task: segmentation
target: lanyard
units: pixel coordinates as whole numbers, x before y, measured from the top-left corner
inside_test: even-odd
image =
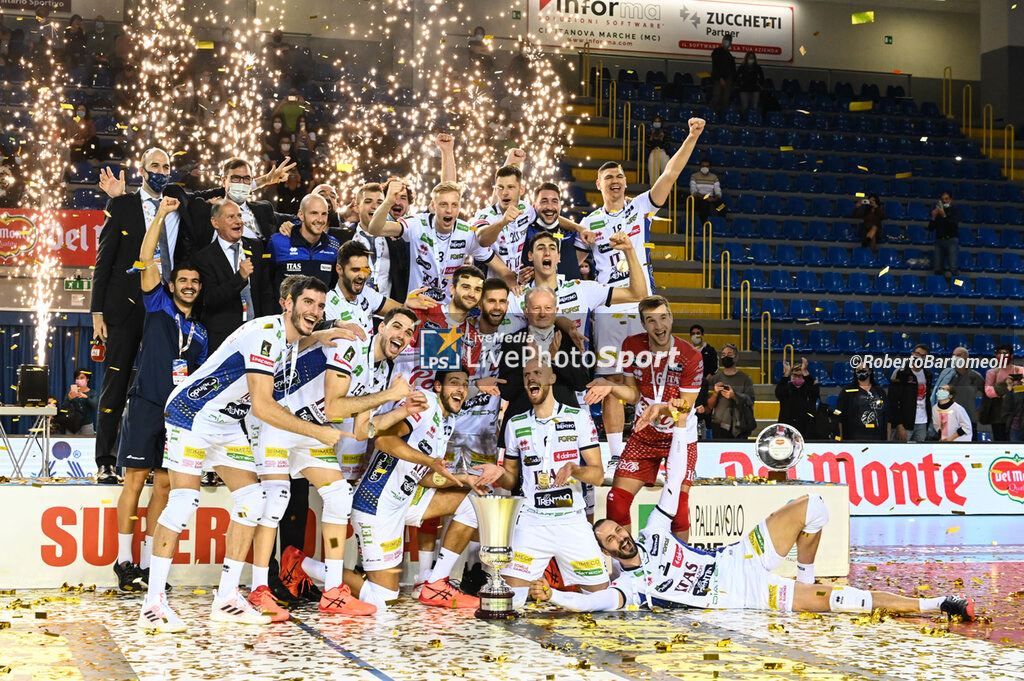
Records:
[[[665,366],[661,374],[660,381],[655,380],[654,391],[654,403],[661,403],[667,382],[667,378],[669,370],[671,364],[670,360],[671,352],[665,354]],[[654,379],[655,370],[653,363],[651,367],[652,379]]]
[[[179,350],[178,357],[180,358],[184,352],[188,350],[191,344],[193,337],[196,324],[194,322],[190,324],[187,342],[184,342],[182,333],[180,312],[175,315],[178,334],[178,344]]]
[[[454,240],[455,225],[456,227],[458,220],[456,217],[452,230],[449,234],[445,248],[440,260],[438,260],[438,255],[436,249],[431,249],[431,252],[434,257],[437,270],[437,279],[440,284],[443,280],[445,265],[447,263],[451,247]],[[431,224],[434,228],[434,236],[438,241],[442,241],[436,229],[436,215],[431,215]]]
[[[541,454],[541,470],[542,474],[546,474],[553,469],[554,462],[550,460],[550,454],[553,447],[553,441],[555,431],[552,425],[556,423],[556,417],[562,412],[560,403],[557,408],[550,418],[542,421],[534,415],[534,421],[539,426],[544,426],[545,432],[542,440],[543,446],[538,448],[538,435],[531,433],[532,444],[535,450],[539,450]],[[552,479],[550,484],[554,484]]]

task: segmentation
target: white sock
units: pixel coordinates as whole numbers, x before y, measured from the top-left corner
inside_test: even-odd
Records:
[[[244,562],[225,558],[217,592],[219,598],[229,598],[233,596],[240,583],[241,573],[245,564]]]
[[[133,533],[125,534],[118,533],[118,553],[117,562],[119,563],[126,562],[133,563],[133,558],[132,547]]]
[[[614,461],[620,458],[624,449],[623,436],[621,432],[615,433],[608,432],[606,435],[611,457]]]
[[[418,573],[415,580],[417,582],[427,581],[426,578],[431,572],[435,559],[436,552],[432,550],[426,550],[420,549],[418,553]]]
[[[269,574],[269,566],[261,567],[254,564],[252,567],[251,590],[254,591],[261,586],[268,586]]]
[[[432,569],[427,576],[424,581],[428,582],[432,582],[450,577],[451,572],[460,554],[443,547],[442,548]]]
[[[480,554],[481,543],[477,541],[470,541],[467,547],[466,554],[466,563],[471,567],[477,564],[481,563]]]
[[[166,558],[154,555],[151,559],[149,586],[146,598],[146,604],[151,605],[157,602],[161,594],[163,594],[171,566],[173,558],[169,557]]]
[[[797,570],[796,581],[801,583],[810,584],[814,584],[815,580],[814,569],[814,564],[804,564],[797,561]]]
[[[920,612],[938,611],[945,598],[943,597],[936,597],[934,598],[918,598]]]
[[[334,588],[339,586],[343,583],[344,563],[344,559],[325,559],[324,563],[325,567],[324,587],[323,591],[326,592]]]
[[[326,578],[326,564],[308,557],[304,557],[301,564],[302,569],[310,578],[323,583]]]
[[[150,567],[152,554],[152,537],[147,535],[144,538],[140,548],[140,563],[139,561],[140,568],[145,569]]]

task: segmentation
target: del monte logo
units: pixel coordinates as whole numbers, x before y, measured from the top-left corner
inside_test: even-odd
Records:
[[[992,487],[998,494],[1007,496],[1017,502],[1024,503],[1024,459],[1018,454],[1012,458],[1002,457],[995,459],[991,464],[989,470],[989,480]]]
[[[5,213],[0,213],[0,260],[7,260],[32,250],[36,246],[38,231],[33,221],[26,216],[12,215]]]

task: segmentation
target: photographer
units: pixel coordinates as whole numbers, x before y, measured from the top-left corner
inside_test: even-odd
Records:
[[[68,394],[57,415],[54,419],[54,425],[62,429],[66,435],[95,435],[94,425],[97,405],[97,399],[89,384],[91,372],[80,368],[75,371],[74,381],[69,388]]]
[[[753,409],[755,398],[752,380],[747,374],[737,369],[738,349],[733,344],[725,344],[720,354],[720,370],[708,380],[713,389],[708,396],[707,409],[712,414],[712,436],[714,440],[747,439],[756,425]]]
[[[852,217],[861,219],[862,223],[861,242],[861,247],[869,247],[877,256],[877,245],[882,235],[882,220],[884,213],[878,195],[872,195],[861,200],[860,204],[855,207]]]
[[[952,277],[958,276],[959,270],[958,256],[959,240],[959,226],[960,216],[957,208],[952,202],[952,195],[948,192],[942,192],[939,201],[932,210],[928,229],[935,232],[935,240],[933,262],[933,270],[935,275],[942,275],[946,266],[950,270]]]

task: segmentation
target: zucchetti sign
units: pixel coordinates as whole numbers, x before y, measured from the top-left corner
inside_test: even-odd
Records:
[[[621,0],[528,0],[528,29],[543,45],[582,48],[587,42],[593,50],[652,53],[672,55],[706,55],[721,43],[722,38],[727,35],[733,38],[732,52],[738,57],[749,51],[756,53],[760,60],[789,61],[793,60],[794,9],[790,6],[698,0],[666,0],[662,2],[633,2]]]

